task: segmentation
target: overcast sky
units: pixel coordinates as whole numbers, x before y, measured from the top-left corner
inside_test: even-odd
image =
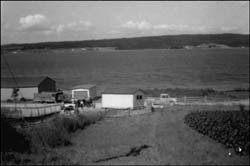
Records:
[[[52,2],[46,1],[28,1],[24,2],[20,1],[6,2],[1,1],[1,44],[14,43],[23,43],[53,41],[80,40],[128,37],[160,35],[189,34],[234,33],[249,34],[249,1],[210,1],[187,2],[163,1],[144,1],[131,2],[121,1],[122,2],[114,1],[92,1],[76,1],[72,2],[68,1],[56,1]]]

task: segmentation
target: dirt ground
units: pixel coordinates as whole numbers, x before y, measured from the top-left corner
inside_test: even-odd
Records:
[[[73,145],[71,146],[58,148],[56,149],[57,153],[64,156],[75,164],[85,165],[83,164],[120,165],[143,165],[148,164],[152,165],[163,164],[184,164],[199,165],[203,164],[207,165],[211,164],[220,165],[249,165],[249,156],[236,156],[233,151],[224,147],[224,145],[220,144],[206,136],[200,134],[186,125],[184,123],[184,116],[191,111],[200,110],[236,110],[240,107],[232,106],[213,106],[199,106],[175,106],[167,108],[162,111],[158,111],[130,117],[107,118],[94,124],[83,130],[76,131],[73,136]],[[131,150],[143,146],[147,146],[147,148],[142,149],[135,155],[127,155]],[[227,154],[231,152],[231,157]]]

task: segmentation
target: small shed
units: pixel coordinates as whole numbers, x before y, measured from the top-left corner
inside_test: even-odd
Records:
[[[109,89],[105,90],[102,94],[102,108],[106,108],[123,109],[137,109],[142,108],[144,107],[144,103],[145,95],[143,91],[139,89],[133,88],[120,88],[118,89]]]
[[[96,85],[90,84],[87,84],[83,85],[78,85],[73,87],[72,90],[72,101],[80,100],[85,99],[90,99],[90,98],[92,99],[96,97],[97,96]]]
[[[19,98],[20,99],[22,97],[26,99],[33,99],[35,93],[48,92],[55,92],[56,90],[56,81],[48,77],[17,77],[13,78],[5,77],[6,78],[1,78],[1,101],[7,100],[13,98],[11,97],[14,89],[18,89],[18,94],[19,94],[17,98]]]

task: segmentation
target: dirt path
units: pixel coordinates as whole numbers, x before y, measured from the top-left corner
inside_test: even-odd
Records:
[[[174,106],[171,111],[170,109],[163,112],[157,112],[129,117],[111,118],[107,118],[85,129],[79,131],[73,135],[73,146],[58,148],[58,152],[71,160],[73,163],[82,165],[86,164],[117,165],[135,165],[148,164],[152,165],[163,164],[230,164],[249,164],[249,157],[240,157],[233,155],[228,157],[228,150],[222,145],[205,136],[201,135],[184,124],[183,119],[187,113],[197,108],[193,106],[183,111],[186,106]],[[148,147],[140,150],[136,155],[126,155],[130,152],[143,146]],[[211,108],[207,106],[203,108]]]

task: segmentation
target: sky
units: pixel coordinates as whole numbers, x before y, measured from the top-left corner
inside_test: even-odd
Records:
[[[18,43],[30,43],[50,41],[63,41],[100,39],[121,38],[148,36],[187,34],[207,34],[232,33],[249,34],[249,1],[170,1],[80,1],[1,1],[1,44]]]

